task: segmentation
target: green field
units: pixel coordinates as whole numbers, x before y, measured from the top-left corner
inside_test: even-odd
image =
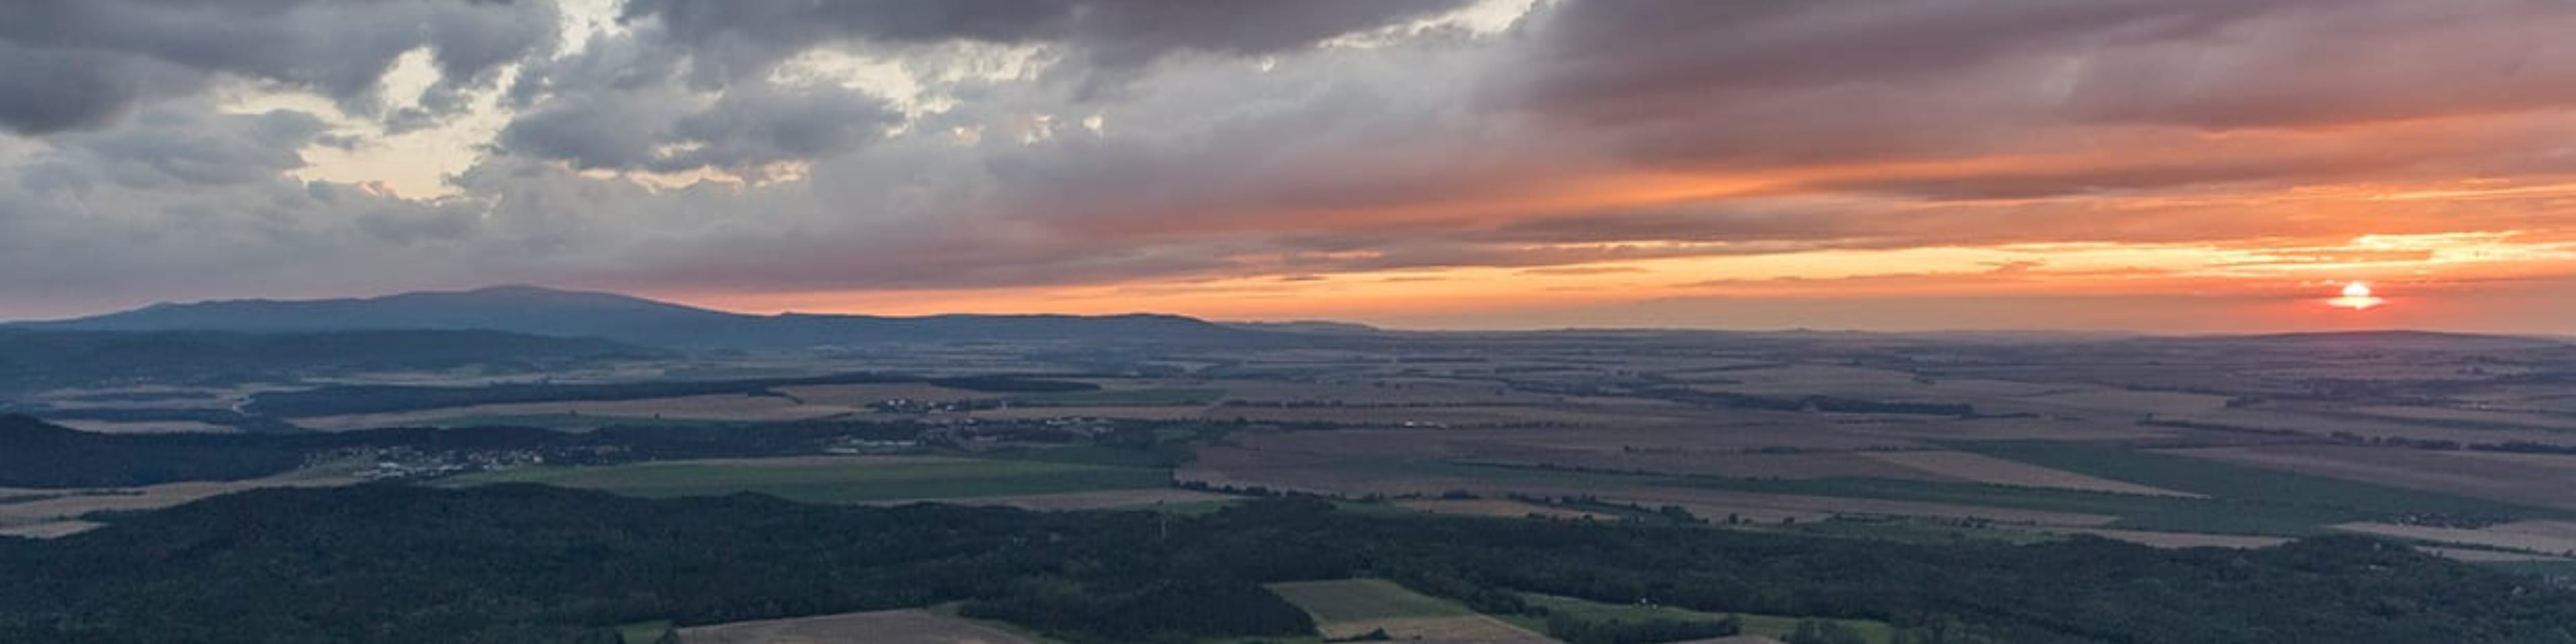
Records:
[[[657,621],[620,626],[618,630],[623,644],[657,644],[673,630],[673,624],[668,621]]]
[[[850,503],[915,499],[964,498],[1165,487],[1170,481],[1166,470],[1059,463],[960,459],[898,460],[852,458],[831,460],[800,459],[661,462],[599,467],[533,467],[471,474],[447,480],[449,484],[535,483],[596,490],[641,497],[715,496],[744,492],[760,493],[796,501],[819,503]]]
[[[1962,442],[1951,447],[1996,457],[2111,479],[2206,495],[2222,501],[2340,512],[2378,518],[2414,515],[2563,518],[2569,513],[2437,492],[2407,489],[2358,481],[2315,476],[2175,455],[2079,443],[2030,441]]]
[[[1713,621],[1727,619],[1730,614],[1704,612],[1672,607],[1611,604],[1543,594],[1523,594],[1529,604],[1555,614],[1565,614],[1591,621],[1611,621],[1642,622],[1658,620],[1691,621]],[[1795,631],[1802,618],[1751,614],[1733,614],[1741,620],[1745,634],[1782,638]],[[1831,619],[1822,621],[1835,622],[1859,632],[1870,644],[1885,644],[1893,638],[1893,627],[1883,622],[1864,620]],[[1546,618],[1537,616],[1517,615],[1500,617],[1521,626],[1539,632],[1546,632]]]
[[[1419,594],[1393,582],[1371,579],[1279,583],[1266,586],[1272,591],[1311,614],[1319,625],[1407,618],[1468,616],[1476,613],[1455,603]]]
[[[2569,517],[2568,512],[2473,498],[2228,464],[2186,457],[2076,443],[2030,441],[1961,443],[1953,447],[2001,458],[2151,486],[2207,494],[2209,498],[2168,497],[1974,483],[1844,477],[1809,479],[1766,479],[1608,472],[1501,464],[1411,461],[1400,459],[1355,460],[1330,467],[1355,473],[1462,477],[1495,483],[1579,487],[1615,498],[1621,489],[1684,488],[1934,503],[2121,517],[2112,527],[2158,531],[2301,537],[2332,533],[2332,524],[2356,521],[2394,521],[2412,517],[2439,516],[2489,520]]]
[[[1162,406],[1202,406],[1212,404],[1222,399],[1228,392],[1223,389],[1157,389],[1049,392],[1012,396],[1009,400],[1014,405],[1036,407],[1139,407]]]

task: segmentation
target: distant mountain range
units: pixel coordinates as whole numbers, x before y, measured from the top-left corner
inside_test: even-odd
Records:
[[[23,329],[101,331],[321,332],[371,330],[481,330],[564,337],[598,338],[654,347],[697,350],[729,349],[756,350],[905,343],[1048,342],[1238,345],[1282,341],[1286,334],[1217,324],[1183,316],[1144,314],[1101,316],[1035,315],[943,315],[912,317],[793,314],[761,316],[711,310],[610,293],[569,291],[527,286],[505,286],[458,292],[420,292],[359,299],[295,300],[236,300],[154,305],[134,310],[78,319],[6,325]]]

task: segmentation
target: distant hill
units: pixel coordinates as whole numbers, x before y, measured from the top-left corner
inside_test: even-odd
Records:
[[[398,329],[472,329],[566,337],[592,337],[651,346],[687,349],[791,349],[839,345],[1013,341],[1074,341],[1090,343],[1238,344],[1278,338],[1278,334],[1234,328],[1180,316],[1143,314],[1104,316],[1026,315],[946,315],[915,317],[791,314],[758,316],[703,309],[610,293],[566,291],[526,286],[508,286],[458,292],[419,292],[372,298],[289,301],[242,300],[156,305],[130,311],[79,319],[14,325],[23,328],[105,331],[188,331],[299,332]]]
[[[1257,331],[1325,335],[1366,335],[1384,333],[1382,329],[1364,324],[1323,320],[1296,320],[1292,321],[1250,321],[1226,322],[1225,326]]]
[[[290,332],[49,330],[0,327],[0,400],[9,393],[64,387],[154,384],[177,385],[215,385],[359,371],[445,369],[479,364],[507,370],[536,370],[595,360],[655,357],[667,352],[607,340],[551,337],[492,331],[420,330]]]

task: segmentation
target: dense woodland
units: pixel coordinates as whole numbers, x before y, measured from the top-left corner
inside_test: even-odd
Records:
[[[802,505],[754,496],[651,501],[533,486],[498,486],[458,491],[375,484],[353,488],[257,491],[119,519],[112,527],[55,541],[0,540],[0,642],[597,642],[615,625],[662,619],[693,624],[963,602],[966,614],[1008,620],[1084,644],[1182,642],[1218,636],[1287,636],[1312,629],[1304,615],[1258,586],[1266,582],[1377,576],[1493,611],[1525,610],[1515,593],[1544,593],[1618,604],[1645,602],[1710,611],[1878,619],[1898,624],[1909,644],[1977,642],[2141,644],[2482,642],[2576,644],[2576,593],[2358,537],[2316,538],[2269,550],[2161,550],[2091,538],[2036,545],[1910,545],[1656,526],[1350,513],[1314,499],[1269,499],[1194,519],[1135,512],[1041,513],[941,506],[858,508]]]
[[[0,404],[19,393],[53,388],[146,385],[218,386],[245,382],[291,380],[309,376],[374,370],[445,369],[473,365],[503,371],[531,371],[601,360],[661,357],[664,351],[600,340],[548,337],[489,331],[439,330],[346,331],[299,333],[241,333],[198,331],[119,332],[36,330],[0,328]]]
[[[66,429],[23,416],[0,415],[0,487],[71,488],[145,485],[178,481],[251,479],[286,472],[315,459],[352,450],[398,448],[420,452],[524,451],[541,455],[549,462],[564,464],[605,464],[649,460],[740,457],[814,453],[823,442],[838,439],[911,439],[922,431],[916,424],[854,421],[779,422],[754,425],[618,426],[577,434],[530,428],[493,427],[452,429],[402,428],[323,434],[103,434]]]

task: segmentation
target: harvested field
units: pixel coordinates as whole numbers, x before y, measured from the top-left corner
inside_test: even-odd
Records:
[[[533,467],[471,474],[447,480],[449,484],[466,485],[513,482],[536,483],[597,490],[642,497],[709,496],[750,492],[810,503],[858,503],[900,500],[1019,496],[1105,490],[1157,489],[1168,485],[1168,474],[1163,470],[1046,462],[924,458],[832,457],[799,457],[795,458],[670,461],[587,468]]]
[[[126,422],[68,419],[47,421],[60,426],[88,432],[114,434],[202,433],[239,433],[235,428],[194,421],[162,421]]]
[[[738,623],[680,629],[678,635],[682,644],[1036,644],[1031,640],[996,629],[935,614],[925,610],[900,610]]]
[[[2213,460],[2414,489],[2444,492],[2546,507],[2576,509],[2576,456],[2492,453],[2350,446],[2281,445],[2267,446],[2169,450],[2165,452]]]
[[[2521,521],[2476,529],[2463,529],[2371,523],[2340,524],[2334,527],[2349,531],[2445,544],[2462,544],[2505,549],[2538,554],[2576,557],[2576,522],[2556,521]]]
[[[35,524],[0,527],[0,536],[9,536],[42,539],[58,538],[106,526],[105,524],[78,520],[69,520]]]
[[[0,488],[0,497],[16,497],[36,500],[0,504],[0,529],[64,522],[92,512],[150,510],[175,506],[218,495],[269,487],[329,487],[356,483],[358,479],[307,472],[295,472],[268,478],[233,482],[188,482],[126,488],[82,490]]]
[[[2160,548],[2184,548],[2207,547],[2232,548],[2264,548],[2287,543],[2290,539],[2282,537],[2273,537],[2174,532],[2165,532],[2096,528],[2079,529],[2061,529],[2049,531],[2066,534],[2088,534]]]
[[[1971,453],[1954,451],[1912,451],[1908,452],[1869,452],[1860,456],[1919,470],[1940,476],[1992,484],[2160,496],[2203,497],[2203,495],[2175,491],[2096,477]]]

